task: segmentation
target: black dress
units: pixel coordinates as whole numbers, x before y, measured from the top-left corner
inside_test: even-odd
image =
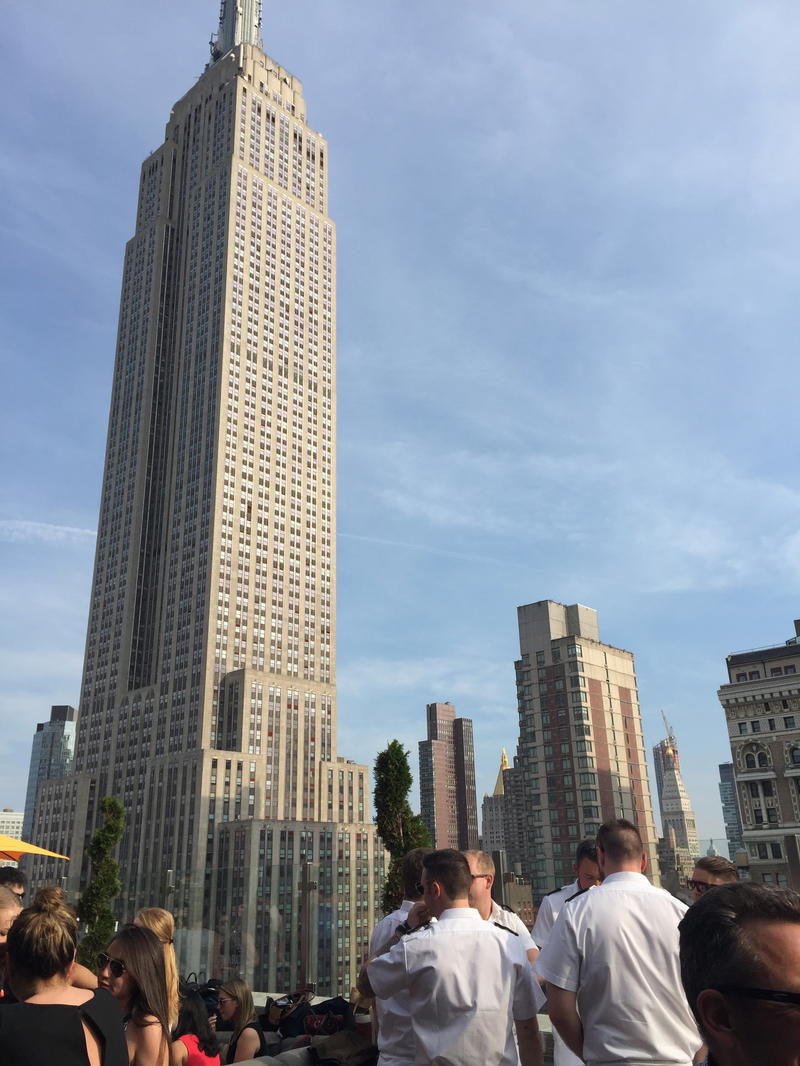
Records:
[[[24,1002],[0,1006],[0,1063],[19,1066],[88,1066],[83,1024],[84,1020],[99,1039],[102,1066],[128,1066],[128,1052],[122,1025],[122,1017],[118,1004],[106,989],[97,989],[91,999],[78,1006],[66,1004],[41,1004]]]
[[[231,1064],[235,1057],[237,1044],[240,1037],[245,1030],[252,1029],[256,1031],[259,1039],[259,1047],[252,1057],[254,1058],[266,1055],[268,1050],[261,1026],[256,1022],[250,1022],[245,1025],[240,1032],[229,1044],[226,1059],[226,1063]]]

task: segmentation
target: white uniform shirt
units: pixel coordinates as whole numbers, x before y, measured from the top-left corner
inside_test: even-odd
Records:
[[[701,1041],[684,995],[680,977],[678,923],[688,908],[668,893],[655,887],[640,873],[622,872],[609,875],[600,887],[581,895],[563,907],[552,933],[535,966],[536,972],[556,987],[577,992],[577,1003],[584,1030],[584,1057],[589,1066],[617,1064],[690,1064]]]
[[[514,911],[508,910],[492,899],[492,906],[488,920],[511,930],[517,934],[519,940],[526,952],[531,948],[536,948],[536,944],[530,932],[522,920]]]
[[[402,989],[392,996],[374,1000],[378,1026],[378,1046],[380,1050],[379,1063],[383,1066],[409,1066],[414,1060],[414,1040],[411,1025],[408,989]],[[403,900],[400,908],[392,912],[377,923],[370,940],[369,951],[370,956],[378,952],[393,935],[398,925],[405,921],[413,905],[413,901]]]
[[[438,921],[403,938],[389,952],[369,962],[368,977],[377,998],[384,999],[407,989],[415,1044],[414,1062],[422,1066],[474,1066],[516,1066],[518,1060],[513,1034],[512,1018],[523,1020],[534,1017],[543,998],[519,938],[489,921],[483,921],[475,908],[461,907],[444,910]]]
[[[569,900],[582,890],[577,880],[574,882],[546,895],[541,901],[532,933],[533,938],[540,950],[544,948],[549,939],[561,908]],[[555,1028],[552,1029],[554,1066],[582,1066],[583,1061],[569,1049]]]
[[[560,910],[565,902],[580,891],[580,884],[576,881],[544,896],[541,901],[532,931],[532,936],[535,943],[540,949],[544,948],[551,933]]]

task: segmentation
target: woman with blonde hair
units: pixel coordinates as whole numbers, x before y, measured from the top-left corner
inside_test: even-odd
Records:
[[[74,913],[66,906],[61,888],[50,887],[39,890],[32,906],[23,910],[8,932],[6,960],[13,992],[20,1002],[4,1005],[0,1011],[0,1061],[28,1066],[48,1066],[56,1062],[61,1066],[128,1066],[128,1055],[119,1010],[107,991],[74,987],[71,983],[78,939],[78,927]]]
[[[172,913],[164,909],[155,907],[141,909],[134,919],[134,925],[150,929],[158,938],[163,946],[169,1010],[170,1027],[173,1028],[177,1022],[180,1006],[179,983],[174,946],[175,923]]]
[[[222,985],[219,990],[219,1000],[218,1017],[233,1024],[233,1036],[227,1048],[225,1063],[231,1064],[248,1060],[268,1053],[262,1030],[256,1019],[254,1003],[249,986],[241,978],[234,978]]]

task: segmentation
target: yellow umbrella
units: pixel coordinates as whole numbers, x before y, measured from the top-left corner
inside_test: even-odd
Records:
[[[27,854],[49,856],[69,860],[68,856],[62,855],[0,833],[0,860],[18,861],[22,856]]]

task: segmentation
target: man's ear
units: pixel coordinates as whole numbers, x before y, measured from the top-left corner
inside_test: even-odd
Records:
[[[644,874],[647,867],[647,854],[643,852],[641,863],[641,872]]]
[[[734,1026],[729,1003],[723,994],[713,989],[706,989],[700,992],[697,1001],[697,1010],[703,1030],[707,1032],[712,1038],[728,1038],[733,1034]]]

